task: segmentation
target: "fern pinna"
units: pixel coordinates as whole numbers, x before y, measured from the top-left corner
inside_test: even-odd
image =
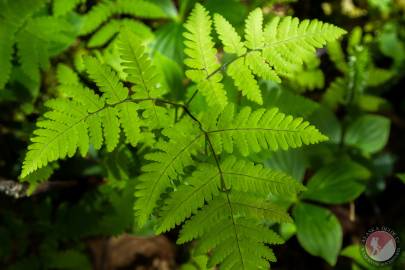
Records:
[[[182,225],[178,242],[183,243],[198,238],[197,252],[204,253],[212,250],[209,265],[220,265],[222,269],[268,269],[268,263],[276,259],[268,244],[278,244],[284,241],[266,225],[270,222],[292,222],[286,210],[267,199],[269,194],[280,196],[293,196],[303,190],[303,186],[291,177],[282,172],[270,169],[252,161],[252,154],[265,151],[287,150],[328,140],[314,126],[300,118],[294,118],[281,112],[276,108],[265,108],[253,109],[228,102],[225,87],[222,83],[224,73],[232,78],[236,86],[248,100],[261,104],[263,100],[257,79],[280,81],[280,77],[289,76],[307,57],[311,57],[316,48],[323,46],[326,42],[337,38],[345,32],[334,26],[316,21],[299,21],[295,18],[274,18],[263,28],[263,16],[260,8],[251,12],[246,21],[245,42],[221,15],[214,14],[215,28],[226,52],[234,55],[234,59],[223,65],[219,63],[211,36],[213,21],[203,6],[197,4],[185,25],[186,64],[190,69],[185,73],[196,85],[197,90],[188,102],[164,100],[165,91],[159,73],[134,34],[128,29],[121,30],[119,48],[127,84],[122,83],[115,72],[108,66],[91,57],[84,59],[88,77],[96,84],[101,95],[81,84],[75,74],[65,66],[59,66],[60,92],[63,97],[48,101],[46,105],[51,109],[38,122],[23,165],[22,178],[27,176],[46,166],[52,161],[73,156],[77,150],[84,156],[91,147],[98,149],[105,145],[107,151],[112,151],[120,141],[120,129],[131,146],[143,145],[152,146],[144,157],[146,162],[137,181],[135,210],[138,224],[142,227],[153,215],[158,217],[157,234]],[[193,112],[188,105],[194,97],[201,94],[205,98],[209,110],[199,113]],[[124,85],[132,85],[130,89]]]

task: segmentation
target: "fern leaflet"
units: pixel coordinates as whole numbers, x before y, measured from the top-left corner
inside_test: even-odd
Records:
[[[270,150],[275,151],[279,149],[286,150],[290,148],[295,148],[310,144],[318,143],[327,140],[327,137],[323,135],[313,126],[301,118],[294,118],[279,112],[277,108],[269,109],[271,110],[259,109],[253,112],[249,106],[244,108],[236,115],[234,105],[229,105],[219,117],[216,126],[209,128],[208,133],[215,140],[222,142],[224,150],[229,153],[233,153],[235,146],[243,156],[263,150]]]
[[[222,79],[222,75],[218,73],[213,74],[220,66],[215,56],[216,50],[210,35],[211,31],[211,19],[207,12],[200,4],[196,4],[196,6],[192,12],[185,26],[187,32],[183,34],[186,39],[185,44],[186,48],[185,53],[187,57],[184,62],[191,70],[186,71],[186,76],[197,83],[197,87],[206,98],[209,105],[224,108],[227,103],[227,99],[225,91],[222,84],[220,82]]]

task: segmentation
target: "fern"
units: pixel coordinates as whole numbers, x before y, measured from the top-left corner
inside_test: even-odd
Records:
[[[125,31],[120,39],[124,40],[121,49],[124,67],[128,74],[128,80],[134,84],[133,89],[135,94],[129,97],[129,89],[126,88],[112,69],[94,58],[86,58],[84,62],[89,76],[96,84],[103,95],[99,96],[92,90],[77,83],[77,77],[65,66],[60,67],[58,73],[62,83],[59,89],[68,99],[61,99],[51,100],[45,105],[52,110],[44,114],[45,118],[37,123],[38,128],[35,132],[24,162],[22,174],[23,178],[36,170],[46,166],[49,162],[71,156],[79,149],[82,156],[87,154],[90,143],[96,149],[100,149],[104,142],[108,151],[112,151],[118,143],[121,125],[128,142],[135,146],[140,138],[140,128],[143,122],[152,129],[167,122],[167,110],[163,107],[157,107],[154,100],[164,93],[158,75],[138,41],[130,31]],[[138,117],[138,111],[142,111],[142,122]],[[137,103],[130,101],[137,99]]]
[[[100,28],[98,31],[93,34],[89,41],[87,45],[89,48],[98,47],[105,45],[109,40],[113,39],[116,34],[118,34],[121,28],[129,28],[133,32],[141,39],[148,39],[154,36],[153,35],[149,27],[142,23],[134,20],[128,19],[123,19],[121,20],[111,20]]]
[[[301,22],[296,18],[287,17],[283,18],[276,17],[263,28],[263,15],[261,9],[256,9],[249,14],[245,24],[244,42],[230,23],[220,15],[214,14],[215,29],[224,47],[224,52],[237,55],[228,63],[226,72],[233,79],[236,86],[248,99],[259,104],[263,104],[262,96],[255,75],[264,79],[280,82],[279,76],[293,76],[294,72],[299,71],[303,62],[313,57],[316,48],[321,48],[326,42],[335,40],[346,32],[335,26],[315,20],[311,21],[305,20]],[[187,40],[185,52],[188,57],[185,62],[191,70],[186,71],[187,76],[197,84],[197,88],[206,98],[208,105],[213,106],[219,106],[222,110],[227,103],[226,93],[221,82],[222,76],[215,56],[216,50],[211,39],[211,19],[208,13],[201,5],[197,4],[186,25],[188,32],[184,33]]]
[[[291,195],[297,193],[303,189],[302,185],[290,177],[281,172],[274,171],[252,163],[241,160],[238,160],[234,157],[230,157],[221,164],[221,172],[213,165],[202,163],[189,179],[186,180],[187,185],[183,185],[171,196],[162,212],[162,219],[159,223],[160,226],[158,230],[159,233],[172,228],[176,225],[178,225],[198,209],[203,206],[205,201],[211,201],[213,197],[218,195],[221,189],[220,182],[222,176],[225,183],[225,188],[245,192],[253,192],[265,196],[269,193],[276,195]]]
[[[224,70],[246,98],[259,104],[266,104],[259,87],[258,78],[280,82],[280,77],[294,71],[328,40],[332,40],[344,33],[340,28],[314,21],[300,22],[293,18],[274,19],[263,30],[263,15],[260,9],[254,10],[246,19],[244,41],[230,24],[219,14],[214,15],[215,27],[226,53],[235,55],[230,62],[220,65],[211,35],[213,21],[201,4],[196,5],[185,25],[186,76],[195,83],[198,90],[193,96],[202,93],[211,109],[197,113],[186,103],[164,99],[167,92],[158,69],[154,67],[147,51],[138,37],[127,27],[121,28],[117,42],[125,84],[111,67],[92,57],[86,57],[83,61],[88,79],[96,84],[97,92],[82,85],[78,76],[68,66],[59,66],[57,74],[60,96],[47,102],[48,111],[39,120],[23,164],[22,178],[34,174],[53,161],[73,156],[77,151],[84,157],[91,146],[98,151],[105,145],[107,152],[113,151],[121,141],[121,129],[125,135],[126,142],[143,150],[139,152],[143,163],[135,192],[136,202],[134,207],[138,225],[144,225],[153,215],[157,217],[157,234],[181,225],[180,244],[197,238],[196,252],[202,254],[212,251],[208,265],[220,265],[222,269],[246,269],[269,268],[269,262],[277,259],[267,244],[279,244],[284,241],[268,227],[269,222],[283,223],[292,221],[285,209],[268,200],[269,196],[294,197],[305,188],[285,173],[264,167],[245,158],[253,159],[254,153],[290,149],[321,142],[328,139],[308,122],[280,112],[277,108],[240,108],[228,101],[222,79]],[[118,6],[128,2],[118,0],[99,4],[88,16],[84,33],[91,31],[115,12],[139,16]],[[116,32],[107,23],[105,36],[94,44],[102,44]],[[151,3],[138,1],[146,5]]]
[[[117,76],[111,69],[92,58],[88,58],[85,62],[89,73],[104,94],[100,97],[91,90],[78,84],[62,84],[59,89],[70,99],[56,99],[48,101],[45,105],[52,110],[44,114],[45,119],[38,121],[36,130],[23,165],[22,178],[56,160],[73,156],[78,148],[83,157],[87,153],[91,143],[96,149],[100,149],[104,139],[108,151],[112,151],[117,146],[120,130],[120,122],[123,127],[129,141],[136,142],[138,124],[136,118],[137,114],[131,114],[131,120],[127,119],[128,110],[136,111],[135,104],[129,105],[124,103],[129,91],[118,80]]]
[[[45,1],[41,0],[25,1],[11,1],[7,0],[0,3],[0,23],[3,27],[0,31],[1,40],[0,57],[0,63],[2,67],[2,74],[0,74],[0,89],[3,89],[9,79],[12,67],[14,48],[16,46],[19,65],[15,67],[21,70],[23,75],[27,77],[26,79],[20,79],[22,84],[28,87],[33,97],[35,98],[39,89],[40,79],[40,71],[49,69],[49,59],[54,55],[65,49],[74,41],[75,33],[75,28],[71,27],[65,18],[54,17],[45,15],[40,15],[34,16],[35,12],[45,5]]]
[[[83,18],[83,24],[80,33],[83,35],[89,34],[100,26],[103,22],[107,21],[110,16],[122,14],[129,15],[136,17],[147,18],[164,18],[168,16],[162,11],[160,7],[148,1],[140,0],[135,1],[125,0],[117,0],[115,1],[105,0],[93,7]]]
[[[11,64],[13,52],[13,47],[16,41],[16,35],[25,22],[30,19],[34,12],[40,8],[45,2],[40,0],[30,1],[26,3],[22,0],[16,1],[0,1],[0,25],[2,25],[0,32],[0,64],[2,68],[2,72],[0,74],[0,89],[3,89],[5,85],[8,81],[11,72],[12,64]]]
[[[197,4],[195,8],[192,12],[185,26],[187,32],[183,34],[186,39],[185,44],[186,48],[185,53],[187,56],[185,63],[191,70],[186,71],[186,76],[197,83],[197,87],[206,98],[209,105],[224,108],[227,103],[227,99],[225,91],[221,82],[223,76],[219,73],[214,73],[220,66],[216,58],[216,51],[214,48],[214,44],[210,36],[211,30],[211,19],[206,10],[201,5]]]
[[[172,128],[164,129],[164,135],[168,136],[169,142],[160,142],[155,146],[158,151],[146,155],[145,158],[153,162],[142,167],[143,174],[139,178],[140,183],[137,189],[136,195],[138,198],[138,203],[135,207],[139,224],[144,225],[157,204],[160,197],[164,192],[166,188],[170,187],[172,179],[176,179],[178,175],[184,174],[184,168],[194,163],[191,156],[204,147],[203,141],[204,137],[202,133],[198,132],[198,128],[196,127],[188,120],[177,124]]]
[[[226,194],[221,194],[208,203],[208,205],[198,212],[193,218],[186,222],[180,234],[179,244],[199,237],[200,241],[197,247],[197,252],[204,253],[212,249],[213,254],[207,265],[212,266],[221,263],[222,269],[254,269],[261,268],[265,269],[269,267],[268,261],[275,261],[275,257],[271,249],[267,248],[264,244],[279,244],[284,241],[270,229],[259,223],[265,220],[277,222],[291,222],[291,218],[279,207],[275,205],[244,193],[234,192]]]
[[[124,29],[120,39],[119,48],[124,72],[127,74],[127,80],[134,84],[132,90],[136,93],[131,97],[141,99],[149,99],[139,103],[140,107],[144,110],[143,115],[151,128],[161,128],[169,121],[167,112],[165,108],[156,106],[155,102],[151,99],[155,99],[160,97],[165,94],[166,90],[161,82],[162,76],[152,64],[145,51],[145,48],[141,44],[140,40],[135,35],[135,34],[127,29]]]

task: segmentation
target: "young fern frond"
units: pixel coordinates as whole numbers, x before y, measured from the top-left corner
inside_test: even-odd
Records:
[[[233,79],[236,86],[246,98],[259,104],[263,103],[261,92],[254,75],[270,81],[280,82],[280,75],[291,76],[298,71],[305,60],[313,57],[316,48],[321,48],[326,42],[335,40],[346,32],[335,26],[315,20],[305,20],[301,22],[296,18],[288,17],[276,17],[263,28],[263,15],[261,9],[256,9],[246,18],[244,42],[229,22],[220,15],[214,14],[215,28],[226,52],[237,56],[225,66],[227,74]],[[199,90],[206,98],[209,106],[224,108],[227,103],[226,94],[221,83],[222,77],[220,69],[215,58],[216,51],[213,46],[210,35],[211,31],[211,19],[207,12],[202,6],[197,4],[186,25],[187,32],[185,34],[186,39],[185,43],[186,47],[185,52],[189,58],[184,62],[191,70],[187,71],[188,77],[196,83]]]

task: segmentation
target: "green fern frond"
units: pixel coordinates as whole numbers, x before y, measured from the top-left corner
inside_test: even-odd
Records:
[[[122,62],[123,70],[127,75],[126,80],[134,84],[133,88],[136,98],[156,98],[162,96],[164,92],[156,70],[148,56],[145,52],[145,48],[141,44],[141,40],[134,35],[129,29],[125,28],[120,35],[119,46],[121,62]]]
[[[245,33],[246,45],[249,49],[253,50],[257,49],[261,50],[264,46],[263,20],[263,14],[260,8],[258,8],[250,12],[246,21],[245,29]]]
[[[239,113],[235,113],[235,107],[230,103],[221,114],[215,127],[211,127],[208,131],[209,136],[218,139],[222,142],[224,150],[229,153],[234,152],[234,145],[243,156],[263,150],[270,150],[275,151],[279,149],[287,150],[288,149],[321,142],[327,140],[327,137],[321,134],[314,126],[300,118],[295,118],[280,112],[275,108],[270,110],[260,109],[253,111],[248,107],[243,108]]]
[[[96,149],[100,149],[104,143],[108,151],[114,150],[118,143],[120,134],[120,127],[123,128],[127,141],[135,146],[140,138],[140,127],[142,122],[138,116],[139,105],[132,102],[127,98],[128,91],[119,80],[116,74],[107,66],[100,63],[94,58],[89,58],[85,60],[87,72],[100,88],[104,95],[100,97],[91,90],[79,84],[72,71],[66,65],[58,68],[58,77],[62,80],[58,90],[65,98],[49,100],[45,105],[51,110],[44,114],[44,119],[39,121],[27,153],[23,165],[22,176],[23,178],[36,170],[46,166],[49,162],[73,156],[78,149],[83,156],[87,154],[90,144]],[[72,77],[76,79],[71,81]]]
[[[160,7],[149,1],[139,0],[135,1],[125,0],[109,1],[105,0],[93,7],[83,18],[83,24],[80,33],[83,35],[89,34],[100,26],[104,22],[108,20],[108,18],[114,15],[130,15],[135,17],[146,18],[166,18],[167,16]]]
[[[193,164],[194,162],[191,156],[200,150],[204,148],[204,134],[188,119],[184,119],[173,127],[165,129],[162,133],[168,138],[167,142],[163,141],[159,142],[155,147],[158,151],[145,155],[146,159],[152,162],[142,167],[143,174],[139,178],[140,183],[135,194],[138,199],[135,207],[137,219],[139,225],[144,225],[147,220],[154,209],[161,195],[170,185],[172,180],[183,174],[184,168]]]
[[[187,217],[196,212],[197,209],[203,206],[206,201],[211,201],[214,196],[218,195],[219,191],[219,173],[216,167],[210,164],[206,164],[199,164],[197,168],[190,177],[185,179],[184,184],[179,187],[166,202],[166,204],[162,210],[161,217],[157,231],[157,233],[161,233],[170,230],[176,225],[180,225]]]
[[[138,104],[126,102],[117,105],[118,112],[118,116],[120,120],[121,125],[128,143],[129,143],[133,146],[136,146],[138,142],[141,137],[141,122],[138,116],[138,111],[140,108]]]
[[[267,195],[270,193],[276,195],[292,195],[304,190],[304,186],[289,176],[282,172],[272,170],[261,165],[255,165],[251,162],[241,160],[237,160],[234,156],[231,156],[222,163],[221,166],[222,174],[227,187],[229,189],[260,194]]]
[[[14,1],[0,1],[0,23],[1,27],[0,32],[0,66],[2,67],[2,71],[0,75],[0,90],[4,88],[10,77],[15,43],[18,43],[16,48],[26,50],[23,52],[19,52],[20,60],[24,66],[26,71],[35,70],[27,75],[37,74],[37,70],[35,68],[29,69],[29,64],[33,62],[36,64],[35,60],[38,59],[37,55],[32,54],[33,48],[29,48],[29,44],[36,46],[37,43],[41,43],[40,49],[37,53],[41,55],[47,55],[46,50],[48,44],[43,41],[47,39],[41,40],[37,38],[45,34],[41,28],[34,31],[31,31],[35,24],[31,21],[33,14],[45,4],[45,0],[34,0],[30,1],[18,0]],[[27,32],[34,39],[30,40],[28,36],[23,35]],[[53,38],[49,38],[48,43],[52,42]],[[38,76],[33,77],[38,81],[39,81]],[[31,55],[31,59],[28,55],[29,51]],[[51,31],[52,33],[52,25],[50,25]],[[25,57],[21,58],[22,54]]]
[[[236,86],[242,93],[242,95],[246,96],[249,100],[253,101],[261,105],[263,104],[263,100],[259,86],[253,75],[251,71],[245,63],[243,59],[238,59],[231,64],[230,64],[227,70],[227,74],[233,79]]]
[[[187,32],[184,33],[186,47],[184,52],[187,56],[184,62],[191,70],[186,70],[186,76],[196,83],[197,87],[206,98],[207,101],[210,106],[218,106],[223,109],[227,103],[226,93],[221,82],[223,76],[219,73],[214,73],[220,66],[216,58],[216,50],[210,34],[211,34],[211,19],[208,13],[202,5],[198,4],[197,3],[185,25]]]
[[[265,168],[263,166],[237,159],[232,156],[223,161],[221,165],[221,173],[214,165],[204,164],[200,164],[192,176],[185,180],[185,185],[181,185],[166,202],[166,204],[162,211],[161,217],[157,234],[171,229],[182,222],[199,208],[203,206],[205,202],[211,201],[214,196],[218,195],[221,189],[220,183],[222,178],[226,186],[225,188],[243,192],[249,192],[259,194],[266,196],[270,193],[276,195],[290,195],[298,193],[304,189],[302,185],[292,178],[284,173]]]
[[[104,94],[103,96],[106,100],[107,104],[113,104],[118,103],[124,100],[128,97],[128,89],[126,89],[120,81],[118,76],[110,67],[105,64],[100,63],[97,59],[92,57],[89,57],[85,59],[86,70],[91,80],[95,82],[99,88],[100,91]]]
[[[330,41],[334,41],[346,32],[335,26],[315,20],[310,21],[306,20],[300,22],[297,18],[287,17],[281,18],[276,16],[263,30],[263,13],[258,7],[248,15],[245,24],[245,41],[241,41],[241,38],[229,22],[220,15],[214,14],[215,29],[224,47],[225,52],[237,55],[223,67],[227,69],[227,73],[233,80],[239,91],[250,100],[262,105],[263,101],[260,89],[255,75],[262,79],[280,82],[279,75],[293,77],[294,73],[300,71],[303,62],[314,57],[316,47],[320,48]],[[197,83],[197,87],[206,98],[209,105],[214,107],[220,105],[221,109],[227,104],[226,96],[221,83],[222,77],[221,70],[218,66],[215,56],[216,51],[213,46],[210,35],[211,31],[211,18],[202,6],[197,4],[186,25],[187,33],[185,33],[186,54],[189,58],[185,62],[187,66],[192,69],[186,72],[188,77]],[[302,81],[312,87],[315,81],[319,86],[319,82],[309,79],[318,78],[319,73],[311,73],[306,76],[306,81]],[[222,104],[215,104],[216,100],[220,100]]]
[[[67,47],[74,40],[73,33],[65,30],[70,29],[67,21],[61,18],[47,17],[31,18],[16,35],[16,40],[17,44],[19,61],[24,72],[30,79],[39,84],[40,78],[40,70],[46,70],[50,67],[49,58],[55,53],[59,53],[52,50],[51,46],[60,46]]]
[[[250,52],[246,57],[246,62],[247,64],[254,74],[261,78],[265,80],[269,80],[273,81],[277,83],[281,83],[281,79],[280,78],[275,71],[263,57],[261,53],[259,52]]]
[[[101,116],[103,128],[103,132],[104,134],[107,151],[112,152],[110,151],[114,150],[117,145],[119,140],[120,130],[120,126],[118,116],[118,112],[116,108],[111,107],[107,107],[102,111]]]
[[[263,50],[263,54],[267,61],[271,63],[279,74],[288,75],[299,69],[305,59],[307,59],[315,53],[315,49],[324,46],[327,42],[335,40],[345,33],[345,31],[333,25],[314,20],[311,21],[307,20],[300,22],[297,18],[287,17],[282,18],[276,17],[267,24],[264,30],[265,41]]]
[[[164,95],[166,90],[163,87],[161,74],[159,74],[156,67],[152,63],[145,51],[145,48],[141,45],[141,41],[130,30],[125,28],[120,35],[119,44],[120,56],[124,72],[127,74],[126,80],[134,84],[132,90],[136,93],[132,94],[132,98],[143,99],[152,99],[159,98]],[[151,128],[162,128],[168,120],[166,108],[156,106],[155,102],[151,100],[147,100],[140,103],[141,108],[144,110],[143,115]]]
[[[143,40],[152,38],[153,34],[150,28],[146,25],[141,22],[136,21],[131,19],[124,19],[120,20],[114,19],[116,20],[111,20],[104,25],[96,32],[92,35],[87,45],[90,48],[103,46],[109,41],[114,38],[115,35],[119,33],[120,29],[124,28],[129,29],[135,34],[137,35],[139,39]]]
[[[277,222],[291,222],[291,218],[282,209],[275,205],[250,196],[244,193],[239,193],[231,192],[217,196],[186,222],[181,231],[178,243],[183,243],[198,238],[199,242],[197,246],[197,251],[203,253],[212,250],[213,254],[209,261],[209,266],[213,266],[220,263],[222,269],[255,269],[259,266],[269,268],[268,260],[274,261],[275,257],[271,250],[264,245],[267,244],[276,244],[284,242],[278,235],[266,227],[259,224],[265,220],[271,220]]]
[[[224,51],[231,54],[235,54],[238,56],[244,55],[247,51],[240,37],[232,25],[223,17],[219,14],[214,14],[215,29],[219,36],[219,38],[224,46]]]

